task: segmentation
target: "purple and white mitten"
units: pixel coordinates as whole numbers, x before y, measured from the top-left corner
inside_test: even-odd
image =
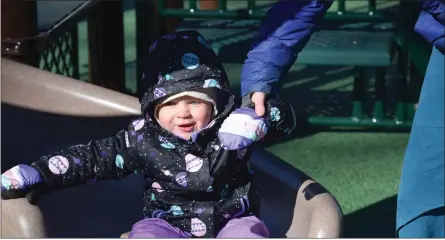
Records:
[[[34,185],[43,181],[42,177],[38,171],[33,167],[24,164],[20,164],[8,170],[1,175],[2,181],[1,189],[1,193],[2,199],[17,198],[24,197],[27,192],[28,192],[30,187]]]
[[[234,111],[225,119],[220,128],[218,132],[218,136],[225,149],[232,150],[236,150],[248,147],[253,143],[260,140],[264,137],[268,130],[265,119],[256,115],[255,110],[247,107],[243,107]]]

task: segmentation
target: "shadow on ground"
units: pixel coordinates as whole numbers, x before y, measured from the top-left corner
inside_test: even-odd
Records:
[[[344,237],[349,238],[395,238],[396,207],[397,195],[388,198],[364,208],[356,211],[345,216],[344,221]]]

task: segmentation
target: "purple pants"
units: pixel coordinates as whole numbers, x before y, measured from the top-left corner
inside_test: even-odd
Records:
[[[171,225],[163,219],[151,218],[142,220],[134,224],[128,238],[188,238],[192,236],[191,234],[183,231]],[[263,221],[254,216],[250,216],[242,218],[230,220],[227,224],[218,234],[216,238],[269,238],[269,232]]]

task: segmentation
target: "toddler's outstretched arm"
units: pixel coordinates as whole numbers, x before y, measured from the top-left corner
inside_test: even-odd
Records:
[[[85,145],[75,145],[62,150],[42,157],[30,166],[24,165],[19,165],[5,172],[2,176],[2,198],[13,198],[22,197],[31,189],[37,185],[52,190],[65,187],[78,185],[86,183],[92,183],[99,180],[112,179],[120,179],[140,169],[142,161],[139,160],[137,149],[137,132],[138,124],[142,126],[144,120],[137,120],[128,126],[128,130],[121,130],[114,136],[100,140],[94,140]]]

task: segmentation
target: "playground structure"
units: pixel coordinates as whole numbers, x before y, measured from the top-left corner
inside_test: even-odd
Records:
[[[9,125],[32,118],[46,124],[36,130],[30,126],[20,129],[4,128],[4,134],[10,140],[3,143],[4,154],[1,168],[6,169],[20,163],[27,163],[52,150],[107,135],[129,122],[130,116],[139,114],[137,100],[124,94],[124,71],[122,35],[123,29],[119,28],[123,5],[118,1],[89,0],[78,5],[58,21],[43,30],[12,35],[2,39],[2,78],[9,76],[9,81],[2,81],[2,107],[4,115],[3,124]],[[347,1],[339,0],[334,5],[335,11],[327,14],[320,30],[314,34],[308,45],[300,55],[298,62],[310,65],[336,65],[353,66],[356,75],[350,104],[352,111],[348,117],[326,116],[310,116],[309,121],[314,126],[339,126],[394,130],[410,128],[413,107],[416,97],[411,95],[410,85],[417,80],[416,74],[423,75],[431,48],[412,30],[418,11],[414,2],[401,1],[393,14],[378,9],[379,2],[369,1],[366,11],[360,13],[347,11]],[[131,224],[140,219],[140,196],[143,188],[141,179],[131,177],[121,182],[105,182],[95,186],[82,186],[79,190],[69,189],[45,196],[37,207],[27,204],[24,200],[2,201],[3,209],[10,209],[2,214],[2,236],[105,237],[117,237],[131,228]],[[319,236],[338,237],[343,227],[341,211],[333,196],[303,173],[264,150],[258,150],[257,155],[264,155],[273,164],[267,165],[259,158],[253,159],[263,194],[265,219],[275,237],[306,237],[317,236],[317,231],[309,232],[311,219],[318,202],[325,202],[332,211],[332,221],[325,222],[335,230]],[[206,20],[217,19],[224,24],[234,24],[253,33],[257,22],[265,17],[265,9],[257,5],[259,1],[246,1],[247,8],[232,9],[229,2],[223,0],[215,1],[213,5],[204,7],[200,1],[135,1],[137,44],[138,57],[145,53],[152,41],[163,34],[188,27],[182,19],[191,18]],[[100,88],[35,69],[3,59],[8,58],[55,73],[77,79],[79,75],[77,33],[77,23],[85,18],[88,22],[90,82],[105,88]],[[367,108],[363,105],[366,81],[361,75],[366,70],[372,71],[376,79],[371,104]],[[35,136],[47,136],[47,141],[34,140],[38,144],[24,152],[13,152],[13,147],[21,142],[20,136],[24,134]],[[389,92],[385,87],[389,80],[384,78],[387,67],[397,65],[396,92]],[[213,41],[212,46],[222,57],[226,57],[232,47]],[[398,100],[393,112],[386,113],[388,94],[396,95]],[[294,213],[295,209],[305,208],[310,204],[309,211],[299,216],[282,212]],[[283,206],[277,210],[271,195],[283,199]],[[129,194],[136,204],[127,204],[120,194]],[[261,166],[278,170],[272,174],[265,174]],[[77,207],[67,211],[60,202],[65,202]],[[135,184],[141,187],[135,190],[128,190],[128,184]],[[101,205],[104,199],[117,199],[110,204]],[[137,59],[136,66],[138,72],[144,63]],[[106,48],[112,48],[116,50],[111,57]],[[98,208],[91,212],[86,210],[93,204]],[[322,233],[323,225],[312,225]],[[93,202],[88,198],[77,197],[92,194]],[[120,213],[109,209],[129,209]],[[302,201],[312,195],[317,196],[308,201]],[[63,140],[61,133],[72,137]],[[28,222],[24,216],[30,217],[34,221]],[[76,128],[66,130],[67,124]],[[243,26],[242,21],[254,24]],[[80,220],[85,214],[91,218]],[[245,52],[239,51],[238,55],[245,56]],[[356,41],[357,38],[373,41]],[[86,102],[81,108],[79,102]],[[344,56],[340,60],[334,56]],[[94,127],[101,124],[101,128]]]
[[[367,10],[363,12],[352,12],[347,10],[347,0],[338,0],[333,5],[334,11],[328,12],[320,30],[315,32],[297,60],[298,64],[332,66],[337,65],[354,67],[354,85],[351,97],[351,112],[349,117],[325,116],[309,116],[309,123],[318,126],[365,127],[363,128],[410,129],[416,95],[417,91],[409,90],[416,79],[412,75],[415,71],[421,74],[425,71],[430,49],[412,30],[418,13],[415,3],[400,1],[390,13],[378,8],[379,3],[374,0],[367,1]],[[119,21],[122,17],[122,3],[117,1],[113,3],[97,0],[91,0],[83,3],[71,10],[67,15],[40,34],[23,38],[15,38],[3,39],[2,55],[24,59],[37,52],[39,61],[27,62],[28,64],[71,77],[78,78],[78,71],[76,41],[76,23],[83,18],[88,18],[90,83],[125,93],[123,49],[123,41],[121,37],[123,30]],[[251,19],[256,20],[263,19],[266,15],[266,9],[257,7],[258,3],[254,0],[247,0],[247,8],[230,10],[229,5],[230,1],[222,0],[205,3],[193,0],[187,2],[171,0],[135,1],[136,19],[136,35],[137,56],[142,56],[154,40],[166,32],[170,32],[180,25],[181,19],[189,18],[200,19],[221,19],[229,21]],[[388,66],[397,65],[396,90],[389,93],[386,87],[389,83],[385,77]],[[375,81],[370,106],[365,106],[368,97],[367,82],[364,76],[365,70],[372,70]],[[397,97],[395,106],[388,107],[387,98],[388,93]],[[211,46],[221,54],[231,52],[215,43]],[[141,75],[142,58],[138,57],[136,64],[137,77]],[[115,49],[112,57],[107,49]],[[109,14],[115,19],[109,22]],[[112,73],[104,69],[113,69]],[[394,109],[388,112],[388,108]]]
[[[51,152],[81,142],[86,142],[94,137],[107,136],[123,126],[136,117],[140,108],[137,98],[41,70],[2,58],[2,104],[3,124],[19,124],[21,129],[3,128],[2,137],[10,139],[2,144],[3,154],[2,169],[7,169],[20,163],[29,164],[31,162],[20,162],[24,159],[36,159],[45,152]],[[142,218],[142,203],[145,181],[140,175],[134,175],[119,181],[107,181],[57,191],[41,197],[36,206],[31,205],[24,199],[2,200],[2,238],[86,237],[116,237],[131,229],[131,225]],[[304,238],[337,238],[341,236],[343,213],[335,198],[321,185],[299,170],[294,168],[264,149],[257,149],[251,158],[251,164],[256,176],[254,181],[261,198],[261,216],[268,226],[273,237]],[[18,153],[15,149],[23,135],[27,135],[27,141],[34,142],[32,148]],[[32,124],[27,124],[30,120],[39,124],[38,129]]]

